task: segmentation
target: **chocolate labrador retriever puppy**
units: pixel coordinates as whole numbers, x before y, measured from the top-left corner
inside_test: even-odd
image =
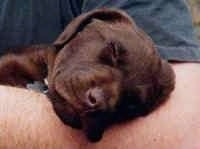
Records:
[[[130,119],[147,114],[164,101],[173,89],[175,84],[174,79],[175,77],[172,69],[168,63],[161,59],[153,42],[134,22],[126,13],[120,10],[101,8],[81,15],[73,20],[65,29],[52,45],[35,45],[18,49],[12,49],[2,56],[0,60],[0,83],[14,86],[25,87],[27,83],[36,80],[43,81],[47,76],[48,84],[48,94],[53,104],[55,111],[64,123],[76,128],[82,128],[85,132],[88,138],[92,141],[98,141],[101,137],[105,128],[114,123]]]

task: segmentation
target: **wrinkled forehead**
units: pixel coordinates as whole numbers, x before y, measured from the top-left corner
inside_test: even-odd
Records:
[[[114,42],[122,43],[127,46],[131,47],[132,44],[138,44],[137,39],[133,41],[132,39],[134,39],[134,34],[133,27],[122,24],[121,23],[117,24],[107,23],[103,21],[95,19],[93,19],[91,23],[84,27],[84,29],[79,32],[70,42],[66,44],[62,50],[58,53],[57,57],[57,61],[59,61],[62,59],[66,62],[70,61],[74,59],[76,62],[80,60],[82,61],[87,60],[97,60],[98,56],[99,56],[103,49],[107,47],[109,43]]]
[[[108,23],[97,19],[93,19],[92,22],[87,25],[83,30],[79,32],[76,36],[69,44],[69,45],[71,48],[75,48],[81,51],[88,51],[92,52],[91,49],[95,49],[96,51],[97,52],[103,48],[108,44],[111,42],[126,43],[127,40],[133,39],[134,35],[134,27],[132,26],[127,26],[126,24],[122,23],[117,23],[119,24],[113,23]]]
[[[85,27],[84,31],[87,32],[93,32],[95,34],[91,34],[91,38],[96,38],[93,36],[95,36],[100,39],[101,38],[104,44],[115,43],[117,43],[123,46],[124,48],[125,46],[128,51],[130,49],[128,48],[135,46],[135,47],[140,46],[140,42],[144,40],[145,39],[141,38],[140,32],[138,27],[135,24],[131,25],[121,22],[115,23],[117,22],[111,23],[105,22],[101,20],[95,19],[93,19],[93,21]],[[87,33],[86,32],[86,37],[87,35]],[[143,43],[142,44],[143,46]]]
[[[99,55],[103,48],[105,48],[108,42],[107,38],[97,29],[93,26],[87,26],[73,38],[70,42],[66,44],[62,50],[58,53],[57,58],[58,59],[65,59],[65,61],[67,61],[71,59],[76,59],[76,61],[81,60],[83,61],[84,59],[87,60],[91,60],[97,58],[98,54]]]
[[[91,54],[89,55],[94,55],[96,54],[106,45],[107,41],[107,40],[104,35],[95,28],[88,26],[82,31],[69,43],[69,47],[74,50],[77,54],[80,52],[83,54],[84,53]]]

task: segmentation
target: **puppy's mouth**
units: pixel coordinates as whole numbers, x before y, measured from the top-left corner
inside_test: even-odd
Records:
[[[87,137],[91,142],[95,142],[99,141],[102,137],[104,131],[111,122],[112,117],[112,113],[111,113],[107,111],[90,111],[81,116],[81,119],[83,130],[85,133]]]

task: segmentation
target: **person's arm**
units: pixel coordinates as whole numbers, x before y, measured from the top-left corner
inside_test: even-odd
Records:
[[[80,144],[78,143],[79,138],[82,134],[75,130],[73,130],[69,127],[63,124],[59,119],[54,112],[52,107],[46,96],[35,92],[22,89],[14,88],[12,87],[0,86],[0,148],[3,149],[66,149],[67,145],[72,149],[78,149]]]
[[[106,132],[103,139],[101,143],[94,145],[96,147],[91,146],[91,149],[100,149],[106,147],[110,149],[146,149],[144,148],[153,149],[200,149],[200,144],[199,140],[200,136],[200,107],[200,64],[184,63],[178,64],[172,64],[176,74],[176,86],[174,91],[169,99],[162,105],[152,113],[146,117],[139,118],[138,120],[129,122],[114,126]]]
[[[176,86],[174,91],[171,96],[166,102],[153,112],[147,116],[131,121],[113,126],[106,131],[101,141],[94,144],[89,143],[85,137],[82,131],[78,131],[67,126],[62,123],[55,114],[50,103],[45,96],[34,92],[13,88],[0,86],[0,148],[7,149],[11,148],[20,149],[34,148],[41,149],[61,149],[65,148],[76,149],[99,149],[103,148],[116,149],[139,149],[143,148],[154,149],[160,148],[165,149],[191,149],[189,148],[196,149],[200,148],[200,144],[199,140],[200,134],[200,116],[199,118],[200,110],[199,106],[200,104],[200,93],[199,89],[200,81],[200,64],[185,63],[173,64],[176,75]]]

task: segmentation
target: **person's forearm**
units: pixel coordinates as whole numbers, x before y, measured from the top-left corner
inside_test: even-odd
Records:
[[[8,87],[0,86],[0,149],[66,149],[67,146],[72,149],[78,149],[79,144],[77,143],[79,138],[76,131],[70,128],[63,124],[57,117],[54,112],[50,103],[44,95],[31,91],[14,88]]]
[[[172,65],[176,75],[176,84],[175,89],[170,98],[162,105],[152,113],[145,117],[134,120],[125,124],[117,125],[106,131],[102,140],[101,144],[92,145],[90,149],[100,149],[104,147],[111,149],[146,149],[144,148],[153,149],[200,149],[200,144],[199,140],[200,136],[200,97],[200,64],[184,63],[180,63],[178,64],[174,64]]]
[[[200,116],[199,118],[200,110],[199,106],[200,104],[200,64],[191,64],[172,64],[176,74],[176,86],[172,95],[166,102],[153,112],[147,116],[139,119],[120,124],[117,124],[106,130],[104,135],[101,141],[95,144],[89,143],[83,134],[83,132],[72,129],[65,125],[58,119],[53,110],[51,105],[44,95],[24,90],[4,87],[0,87],[0,148],[7,149],[13,148],[18,149],[29,149],[33,148],[40,149],[104,149],[141,149],[145,148],[152,149],[199,149],[200,147],[199,139],[200,135]]]

